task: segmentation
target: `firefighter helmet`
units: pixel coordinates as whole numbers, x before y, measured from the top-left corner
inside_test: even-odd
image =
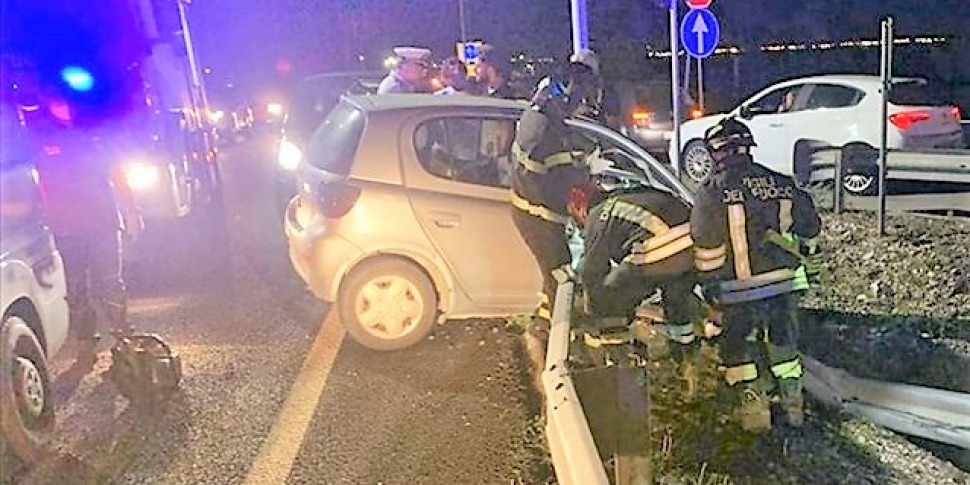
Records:
[[[710,128],[705,132],[704,141],[710,151],[714,152],[730,148],[745,147],[752,147],[757,145],[751,132],[745,124],[732,117],[723,120]]]

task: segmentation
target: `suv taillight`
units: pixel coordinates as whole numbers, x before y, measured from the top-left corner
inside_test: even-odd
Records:
[[[346,215],[353,207],[357,201],[361,193],[361,189],[357,187],[343,183],[338,182],[325,184],[320,187],[317,197],[317,204],[318,208],[324,217],[334,219],[340,218]]]
[[[901,130],[906,130],[913,126],[916,123],[928,120],[930,117],[930,112],[921,110],[919,111],[906,111],[893,114],[889,118],[890,122]]]
[[[961,119],[962,114],[960,108],[957,106],[952,106],[950,110],[950,114],[958,121],[962,120]]]

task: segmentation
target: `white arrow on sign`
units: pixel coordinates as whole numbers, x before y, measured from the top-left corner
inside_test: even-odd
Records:
[[[709,32],[708,26],[705,22],[702,15],[696,15],[694,23],[692,27],[692,32],[697,35],[697,49],[700,53],[704,51],[704,34]]]

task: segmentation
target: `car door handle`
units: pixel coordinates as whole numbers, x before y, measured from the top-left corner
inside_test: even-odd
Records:
[[[449,212],[433,211],[429,214],[437,227],[444,228],[454,228],[460,226],[461,220],[461,216],[457,214]]]
[[[771,123],[767,126],[774,128],[784,127],[786,125],[783,123]]]

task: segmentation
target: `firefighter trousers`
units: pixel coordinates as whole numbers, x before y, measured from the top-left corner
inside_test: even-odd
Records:
[[[535,258],[542,273],[543,283],[539,306],[536,311],[536,316],[540,323],[549,323],[557,289],[559,284],[553,275],[553,271],[565,265],[569,265],[572,259],[564,226],[535,216],[513,207],[512,212],[513,222]]]
[[[99,329],[112,330],[126,328],[127,293],[122,278],[122,260],[120,231],[105,231],[100,233],[61,235],[55,238],[64,263],[72,334],[81,340],[94,338]]]
[[[721,351],[724,364],[727,368],[726,379],[729,385],[742,384],[757,384],[765,390],[773,389],[777,383],[782,391],[787,388],[799,389],[803,371],[801,357],[798,351],[798,318],[797,295],[788,293],[761,300],[722,306],[724,332],[722,336]]]

